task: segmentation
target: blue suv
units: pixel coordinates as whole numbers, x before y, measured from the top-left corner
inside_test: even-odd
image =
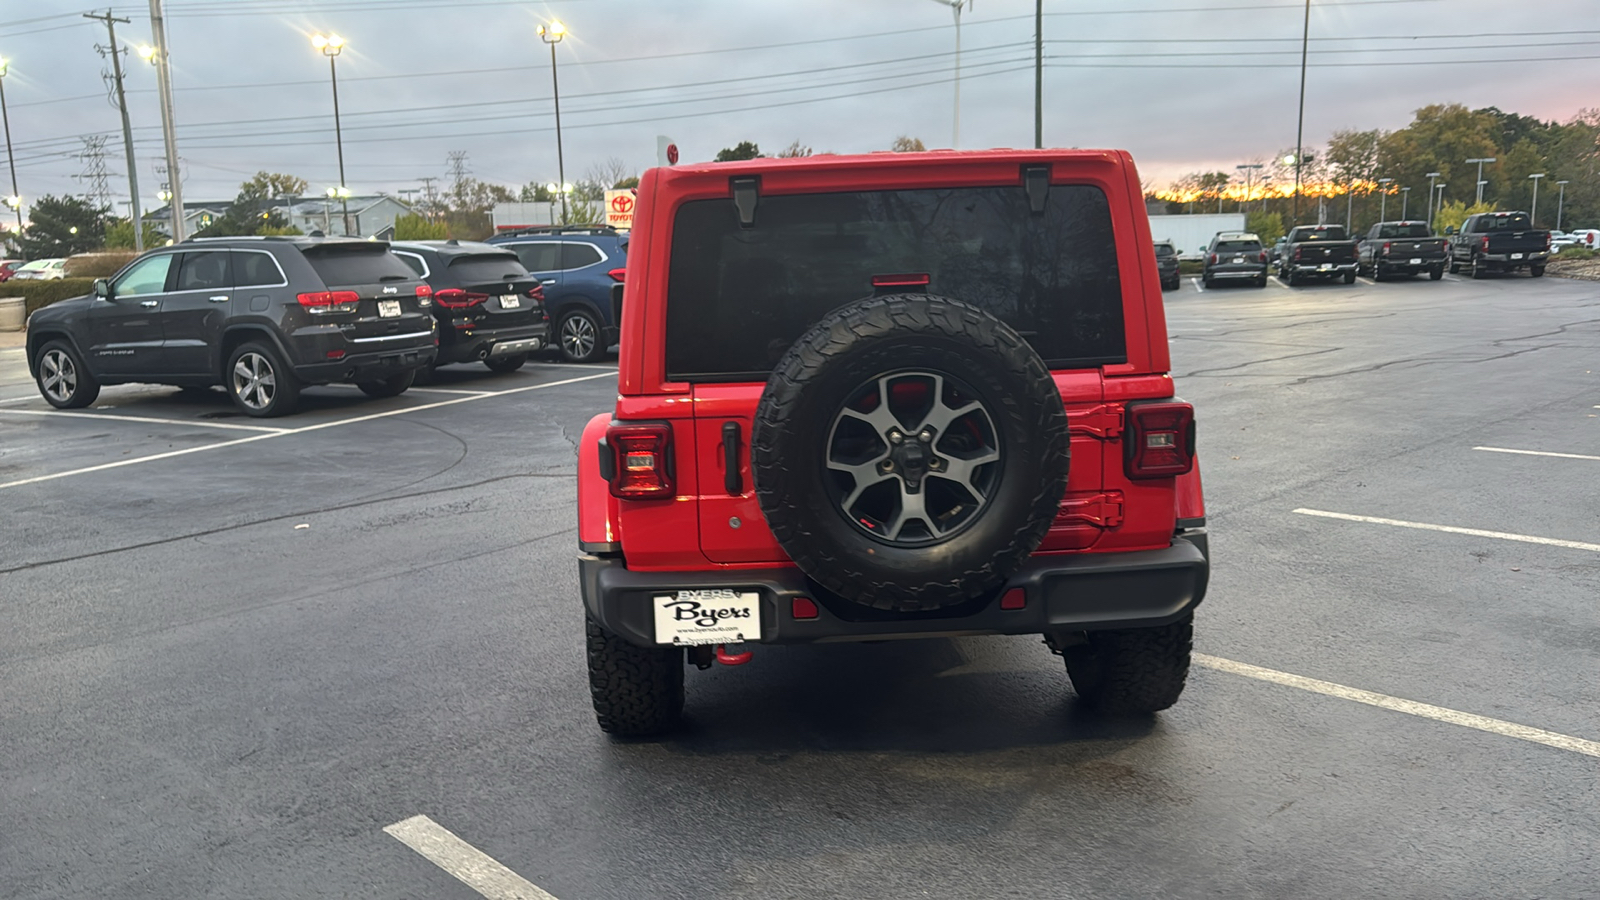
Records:
[[[537,227],[488,238],[487,243],[504,246],[516,253],[525,268],[542,282],[552,327],[551,337],[567,360],[575,362],[593,362],[618,340],[619,324],[612,300],[614,286],[624,282],[628,237],[605,225]]]

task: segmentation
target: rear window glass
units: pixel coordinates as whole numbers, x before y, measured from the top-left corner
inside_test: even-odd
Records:
[[[414,271],[384,246],[356,246],[346,247],[325,247],[306,251],[305,256],[326,286],[351,286],[393,281],[412,281],[417,277]]]
[[[530,242],[511,245],[511,248],[529,272],[551,272],[559,269],[560,245],[552,242]]]
[[[568,270],[585,267],[601,261],[603,255],[594,247],[587,244],[563,244],[561,254],[561,269]]]
[[[754,228],[741,228],[732,198],[686,202],[676,214],[667,299],[668,377],[697,380],[762,380],[794,340],[830,310],[872,294],[874,275],[927,274],[930,291],[982,307],[1016,328],[1052,367],[1089,366],[1126,360],[1121,291],[1108,201],[1096,186],[1051,186],[1043,214],[1034,215],[1022,186],[926,189],[760,197]]]
[[[1171,257],[1176,255],[1175,248],[1168,244],[1158,244],[1154,246],[1156,255],[1159,258]]]
[[[269,253],[254,251],[233,251],[234,282],[237,287],[262,286],[271,286],[283,284],[285,279],[274,258]]]
[[[1262,249],[1261,244],[1256,241],[1222,241],[1217,244],[1216,252],[1223,253],[1258,252]]]
[[[1347,239],[1343,227],[1330,227],[1323,230],[1311,230],[1301,231],[1296,234],[1295,239],[1298,242],[1327,241],[1342,241]]]
[[[1411,223],[1407,224],[1383,225],[1379,227],[1379,238],[1422,238],[1431,236],[1431,229],[1426,224],[1418,223]]]
[[[528,273],[515,254],[508,253],[466,255],[453,258],[449,264],[449,271],[455,277],[465,281],[502,281],[509,277],[516,278],[525,277]]]
[[[1530,230],[1532,226],[1528,216],[1524,214],[1516,214],[1514,215],[1504,215],[1486,216],[1481,220],[1480,231],[1521,231]]]

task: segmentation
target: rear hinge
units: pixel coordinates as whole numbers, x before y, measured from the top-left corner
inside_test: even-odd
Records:
[[[1119,490],[1106,492],[1086,493],[1070,492],[1063,497],[1054,525],[1058,526],[1080,524],[1088,524],[1103,528],[1111,528],[1122,524],[1124,504],[1123,495]]]
[[[1087,434],[1107,440],[1118,437],[1124,429],[1124,407],[1120,404],[1102,404],[1080,411],[1068,412],[1069,429],[1071,434]]]

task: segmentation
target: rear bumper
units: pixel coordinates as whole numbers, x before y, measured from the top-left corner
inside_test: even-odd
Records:
[[[435,360],[437,352],[430,335],[428,343],[420,346],[408,346],[346,355],[340,359],[317,364],[296,366],[294,370],[297,377],[306,383],[317,384],[363,381],[385,378],[428,365]]]
[[[1486,263],[1502,266],[1519,266],[1545,262],[1549,254],[1543,250],[1517,253],[1480,253],[1477,258]]]
[[[1288,267],[1293,273],[1304,276],[1330,276],[1356,272],[1357,268],[1357,263],[1353,261],[1338,263],[1292,264]]]
[[[1206,270],[1204,274],[1212,280],[1226,280],[1230,279],[1249,280],[1259,279],[1266,276],[1268,266],[1264,263],[1246,266],[1219,266]]]
[[[589,614],[605,628],[640,646],[654,646],[653,597],[673,590],[729,588],[761,594],[761,643],[776,644],[882,640],[975,635],[1067,633],[1169,624],[1189,614],[1204,599],[1209,573],[1208,539],[1203,527],[1182,532],[1168,548],[1140,552],[1035,556],[994,596],[958,614],[887,614],[826,596],[796,568],[727,571],[637,572],[628,570],[620,557],[579,556],[581,593]],[[814,600],[820,616],[804,620],[793,618],[791,601],[798,596]],[[1012,588],[1023,588],[1027,604],[1020,610],[1001,610],[1000,597]]]
[[[533,325],[484,330],[475,330],[471,337],[459,337],[440,346],[436,365],[499,358],[513,354],[534,352],[548,345],[549,326],[545,323]]]
[[[1384,270],[1403,270],[1420,271],[1445,266],[1446,258],[1441,254],[1434,255],[1377,257],[1375,263],[1377,267]],[[1414,264],[1411,260],[1418,260]]]

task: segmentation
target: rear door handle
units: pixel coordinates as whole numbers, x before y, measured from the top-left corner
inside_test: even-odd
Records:
[[[741,426],[736,420],[723,423],[722,431],[725,459],[725,467],[724,484],[726,492],[731,496],[742,496],[742,479],[740,469]]]
[[[228,302],[231,298],[227,295],[216,295],[208,298],[210,302],[217,303]]]
[[[557,283],[557,279],[548,279],[546,280],[541,280],[541,284],[545,285],[549,285]]]
[[[148,308],[154,308],[159,305],[159,301],[155,300],[140,301],[140,306]]]

